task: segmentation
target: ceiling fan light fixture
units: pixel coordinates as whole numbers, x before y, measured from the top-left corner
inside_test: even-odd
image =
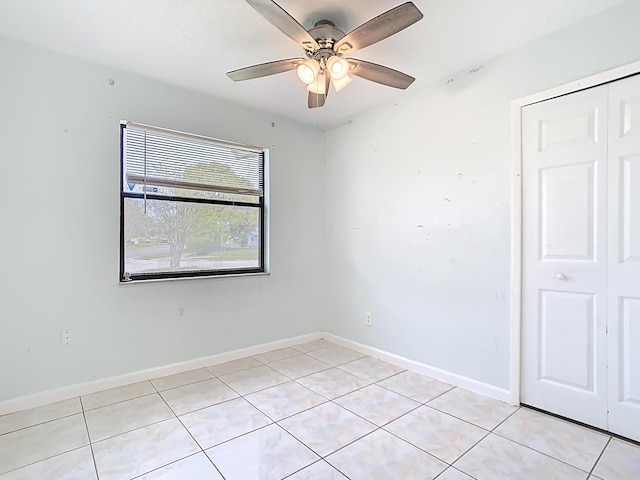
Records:
[[[327,61],[327,68],[332,79],[335,80],[340,80],[347,76],[349,69],[349,65],[347,61],[343,58],[338,56],[331,56]]]
[[[294,70],[309,91],[307,105],[310,109],[324,106],[332,83],[338,92],[352,81],[351,75],[386,86],[405,90],[416,79],[394,69],[373,63],[344,57],[394,35],[422,19],[423,15],[412,1],[408,1],[379,15],[357,27],[345,35],[332,21],[325,19],[315,22],[314,27],[308,30],[273,0],[247,0],[245,1],[275,27],[305,49],[305,57],[292,58],[259,64],[227,72],[227,76],[234,81],[241,81],[273,75]]]
[[[311,92],[319,95],[323,95],[327,93],[326,88],[327,83],[326,78],[326,74],[322,73],[318,74],[313,82],[309,84],[307,90]]]
[[[349,76],[347,75],[338,80],[332,78],[332,82],[335,90],[337,92],[348,85],[352,80],[353,79]]]
[[[307,84],[311,84],[317,77],[320,70],[320,65],[318,61],[314,59],[310,59],[297,66],[297,74],[301,81]]]

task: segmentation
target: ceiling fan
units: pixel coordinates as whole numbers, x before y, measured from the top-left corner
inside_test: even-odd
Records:
[[[410,1],[394,8],[374,18],[353,30],[346,35],[329,20],[320,20],[308,31],[286,11],[272,0],[246,0],[250,5],[272,24],[303,47],[307,58],[302,57],[275,61],[251,66],[228,72],[228,77],[235,81],[242,81],[276,74],[296,69],[299,77],[308,87],[308,108],[322,107],[325,103],[331,83],[337,92],[351,82],[350,74],[384,85],[405,90],[415,79],[408,75],[384,66],[346,56],[391,36],[408,27],[423,18],[423,13]]]

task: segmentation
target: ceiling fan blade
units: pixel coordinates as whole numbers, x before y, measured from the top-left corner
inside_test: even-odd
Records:
[[[350,65],[350,71],[349,73],[380,84],[401,89],[405,89],[413,83],[415,78],[393,69],[373,63],[350,58],[348,61]]]
[[[289,37],[303,46],[306,50],[313,51],[320,48],[319,44],[307,31],[304,27],[287,12],[274,2],[270,0],[246,0],[253,8],[272,24]]]
[[[317,94],[312,92],[308,92],[308,107],[309,109],[316,108],[324,106],[326,98],[326,94]]]
[[[304,62],[305,58],[292,58],[255,65],[227,72],[228,77],[235,81],[240,81],[252,79],[276,74],[296,69],[299,64]]]
[[[325,83],[324,88],[324,94],[320,94],[309,91],[308,100],[308,108],[316,108],[324,106],[329,93],[330,85],[330,75],[323,75]]]
[[[352,53],[380,41],[393,35],[408,27],[423,18],[423,15],[417,7],[411,2],[407,2],[380,15],[353,30],[335,44],[334,51],[343,54]]]

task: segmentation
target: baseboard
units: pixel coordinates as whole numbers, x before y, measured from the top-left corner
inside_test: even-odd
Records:
[[[512,399],[511,392],[507,389],[502,388],[434,367],[394,354],[328,333],[323,331],[321,334],[322,338],[333,343],[352,349],[387,362],[430,377],[443,382],[459,387],[508,403],[512,403]]]
[[[108,389],[122,386],[132,383],[149,380],[194,369],[201,368],[258,354],[281,348],[290,347],[298,344],[320,339],[321,332],[314,333],[271,342],[195,359],[106,378],[89,381],[23,396],[0,402],[0,415],[11,413],[52,403],[83,395],[89,394]]]
[[[323,331],[262,344],[181,362],[76,384],[19,397],[0,402],[0,415],[36,407],[67,399],[133,383],[152,379],[242,358],[323,338],[331,342],[360,352],[390,363],[453,385],[508,403],[512,402],[511,394],[509,390],[498,387],[412,360]]]

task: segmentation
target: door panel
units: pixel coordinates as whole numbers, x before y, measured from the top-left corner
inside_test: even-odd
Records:
[[[522,402],[602,428],[607,427],[606,318],[606,223],[607,89],[591,89],[576,94],[529,106],[522,109],[523,169],[523,239],[522,344]]]
[[[632,92],[631,95],[623,99],[619,99],[619,113],[620,117],[618,130],[620,137],[640,135],[640,96]]]
[[[634,407],[640,406],[640,348],[636,347],[640,344],[640,298],[621,298],[620,313],[619,320],[620,324],[618,334],[617,342],[620,347],[618,354],[620,365],[620,370],[618,374],[619,381],[618,402],[629,403]],[[640,429],[640,424],[636,424]]]
[[[599,141],[598,136],[600,132],[598,128],[600,111],[599,107],[591,105],[586,106],[578,106],[576,105],[571,112],[559,112],[548,116],[539,123],[539,152],[567,148],[573,148],[579,144],[592,144]]]
[[[538,353],[539,361],[539,380],[553,384],[560,388],[568,387],[595,394],[595,331],[594,304],[595,300],[594,295],[555,291],[540,291],[539,347]],[[574,353],[570,358],[566,354],[566,350]]]
[[[620,199],[621,203],[620,208],[620,240],[621,246],[620,251],[621,257],[620,262],[636,261],[640,261],[640,155],[635,155],[626,157],[620,159]]]
[[[609,385],[609,430],[640,441],[640,75],[621,80],[610,85],[609,172],[610,181],[608,217],[609,221],[608,288],[609,337],[608,341]]]
[[[563,259],[584,260],[594,261],[595,245],[596,240],[594,200],[596,195],[595,190],[595,162],[541,168],[539,181],[540,229],[540,243],[541,260]],[[566,192],[572,192],[569,197]]]

